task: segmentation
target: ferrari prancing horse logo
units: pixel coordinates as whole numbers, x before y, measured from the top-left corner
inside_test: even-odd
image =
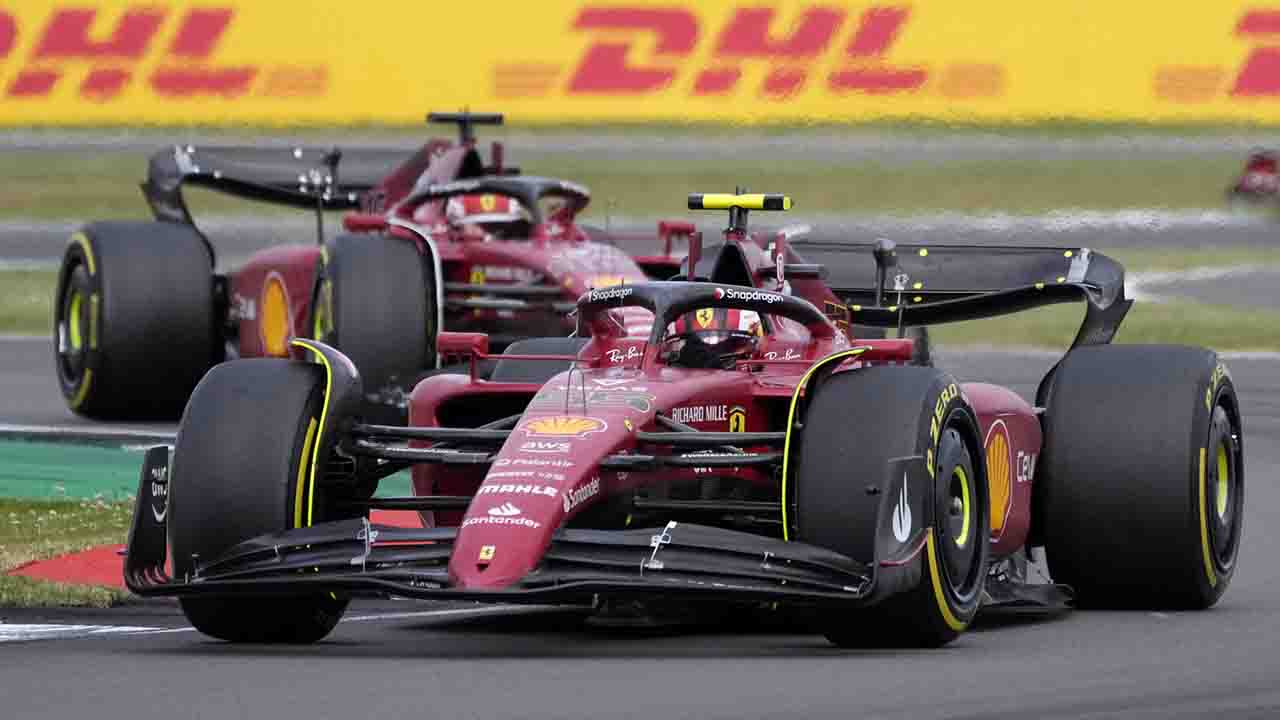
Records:
[[[703,328],[707,328],[711,326],[714,319],[715,312],[714,308],[703,308],[696,311],[695,316],[699,327]]]

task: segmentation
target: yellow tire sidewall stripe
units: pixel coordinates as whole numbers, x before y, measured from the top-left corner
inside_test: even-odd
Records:
[[[793,394],[789,410],[784,445],[782,476],[780,492],[781,502],[783,535],[784,541],[790,541],[789,532],[789,523],[787,509],[787,483],[792,436],[799,399],[810,377],[819,369],[833,362],[841,361],[864,353],[869,348],[859,347],[835,353],[817,361],[802,377]]]
[[[305,349],[311,352],[325,369],[325,383],[319,429],[322,435],[327,425],[327,418],[331,396],[333,377],[332,368],[327,358],[311,342],[301,339],[294,339],[291,344]],[[309,480],[307,496],[308,502],[306,517],[306,526],[312,526],[314,518],[314,494],[321,444],[317,440],[311,452]],[[305,452],[300,462],[306,462]]]
[[[85,368],[78,389],[71,399],[70,404],[73,409],[78,408],[84,403],[88,395],[92,381],[93,371],[89,368]]]
[[[80,246],[85,257],[90,276],[96,275],[96,260],[90,243],[86,235],[82,232],[72,233],[71,240]]]
[[[942,584],[942,578],[937,557],[934,529],[930,527],[927,531],[926,543],[930,580],[934,596],[942,618],[949,628],[957,632],[963,632],[967,626],[967,621],[963,622],[956,616],[947,600]]]
[[[1207,448],[1201,447],[1199,455],[1199,481],[1198,485],[1200,530],[1202,543],[1202,552],[1206,575],[1210,587],[1217,587],[1217,576],[1210,547],[1207,518],[1206,493],[1206,460]]]
[[[303,513],[303,503],[306,492],[309,462],[317,427],[317,421],[314,417],[310,418],[304,441],[304,445],[299,459],[296,486],[293,528],[302,527]]]

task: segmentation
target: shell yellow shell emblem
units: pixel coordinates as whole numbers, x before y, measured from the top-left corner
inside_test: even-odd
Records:
[[[575,416],[547,416],[536,418],[526,422],[523,427],[524,431],[530,435],[563,436],[584,437],[593,433],[605,430],[607,425],[604,421],[594,418]]]
[[[290,303],[283,279],[278,273],[271,273],[264,282],[260,303],[261,311],[259,321],[259,332],[265,354],[275,357],[285,357],[288,353],[290,340],[293,335]]]
[[[698,326],[702,328],[707,328],[711,326],[714,320],[715,312],[714,308],[703,308],[696,311],[695,316]]]
[[[990,498],[991,504],[990,523],[993,536],[998,537],[1003,531],[1011,499],[1013,474],[1012,469],[1011,444],[1008,429],[1003,420],[996,420],[989,430],[985,443]]]

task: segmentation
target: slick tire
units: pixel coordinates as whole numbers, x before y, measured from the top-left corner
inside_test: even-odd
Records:
[[[1158,609],[1202,609],[1213,605],[1222,595],[1234,574],[1242,530],[1244,475],[1239,405],[1231,378],[1215,353],[1205,349],[1180,346],[1121,345],[1077,348],[1068,354],[1059,366],[1048,393],[1044,447],[1036,478],[1049,570],[1055,581],[1071,585],[1081,606]]]
[[[916,561],[920,563],[919,582],[869,608],[832,611],[821,616],[819,629],[835,644],[844,647],[938,647],[954,640],[965,630],[977,612],[985,581],[989,547],[989,499],[976,418],[952,376],[934,368],[910,367],[875,367],[838,374],[819,384],[804,415],[795,481],[796,532],[799,540],[844,554],[862,562],[874,562],[872,547],[878,520],[876,511],[866,512],[867,503],[876,501],[866,488],[879,483],[892,459],[915,455],[933,459],[934,476],[930,512],[933,526]],[[939,426],[936,440],[931,429],[936,417]]]
[[[311,337],[339,349],[356,364],[372,409],[400,415],[396,419],[403,422],[404,402],[423,371],[436,367],[437,296],[433,263],[408,240],[377,234],[346,234],[334,237],[326,247],[325,260],[319,272],[312,305]]]
[[[566,361],[504,359],[500,357],[497,362],[489,379],[496,382],[545,383],[557,374],[570,368],[571,363]],[[545,337],[527,339],[514,342],[504,350],[504,355],[576,355],[587,342],[587,338],[569,337]]]
[[[174,420],[180,416],[189,395],[201,377],[222,355],[215,314],[213,270],[210,253],[203,239],[190,226],[167,222],[94,222],[73,234],[62,261],[55,296],[53,342],[55,372],[68,407],[79,415],[104,420]]]
[[[168,529],[176,578],[185,579],[235,545],[252,537],[315,524],[331,516],[322,491],[313,484],[312,463],[324,401],[322,369],[315,365],[276,359],[247,359],[217,365],[196,388],[184,414],[174,450],[170,484]],[[182,597],[179,604],[194,628],[207,635],[231,642],[276,643],[312,643],[325,637],[339,621],[349,600],[344,596],[325,592],[294,595]]]

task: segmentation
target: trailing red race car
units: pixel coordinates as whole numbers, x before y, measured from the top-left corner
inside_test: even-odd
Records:
[[[1228,203],[1255,203],[1269,201],[1274,202],[1280,192],[1280,167],[1276,152],[1258,149],[1251,152],[1239,177],[1227,190]]]
[[[791,293],[728,282],[743,271],[731,257],[746,238],[746,210],[788,207],[781,195],[691,195],[690,208],[730,208],[732,220],[710,276],[700,279],[697,242],[688,277],[584,292],[576,304],[579,336],[512,343],[485,380],[473,368],[489,355],[485,335],[442,333],[441,351],[470,356],[473,372],[426,377],[412,392],[408,427],[373,425],[358,417],[361,380],[350,360],[321,342],[294,340],[297,359],[240,360],[213,368],[195,390],[172,453],[157,447],[147,453],[128,550],[125,581],[139,595],[177,595],[188,618],[202,633],[232,641],[308,643],[333,629],[352,594],[586,606],[603,613],[767,606],[810,624],[838,645],[938,646],[955,639],[984,607],[1007,605],[1058,610],[1069,604],[1200,609],[1216,603],[1231,580],[1240,543],[1244,476],[1239,405],[1230,376],[1214,352],[1196,347],[1108,345],[1128,307],[1119,264],[1082,248],[969,248],[950,246],[844,246],[846,259],[872,267],[873,285],[823,288],[839,296],[820,307],[801,296],[782,261],[772,279]],[[996,384],[964,382],[918,358],[911,339],[860,340],[845,333],[856,324],[898,329],[988,316],[1079,299],[1088,309],[1074,346],[1041,383],[1036,407]],[[369,523],[370,508],[417,509],[427,527],[403,529]],[[378,495],[379,478],[413,467],[413,497]],[[1026,575],[1026,555],[1043,546],[1055,584],[1035,584]],[[628,319],[638,312],[650,316],[647,334],[627,333]]]
[[[591,287],[673,274],[679,261],[670,257],[672,240],[692,230],[684,223],[660,224],[664,255],[635,259],[607,243],[604,232],[576,224],[576,216],[590,200],[587,189],[569,182],[523,176],[504,162],[503,145],[494,143],[487,163],[479,152],[472,126],[501,123],[502,115],[430,114],[429,120],[460,125],[459,141],[432,140],[406,160],[402,151],[174,147],[153,155],[143,192],[157,219],[145,222],[95,221],[74,234],[63,259],[55,302],[55,364],[63,393],[72,411],[98,418],[178,418],[193,386],[210,366],[228,357],[285,357],[293,337],[316,338],[341,349],[360,367],[369,401],[402,410],[406,393],[423,371],[436,367],[435,334],[441,329],[489,331],[497,348],[519,335],[567,333],[573,324],[562,316],[580,292]],[[195,225],[181,191],[192,184],[244,197],[317,212],[317,242],[274,246],[258,252],[231,274],[217,273],[214,246]],[[324,210],[354,210],[345,219],[346,232],[325,237]]]

